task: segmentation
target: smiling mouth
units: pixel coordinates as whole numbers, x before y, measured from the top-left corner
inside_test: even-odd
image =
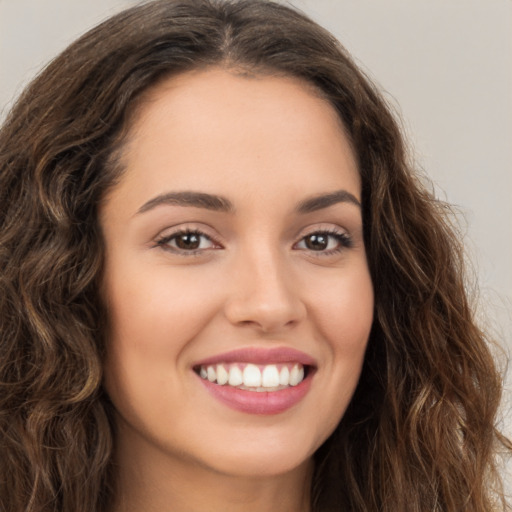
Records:
[[[307,375],[309,366],[298,363],[284,363],[260,365],[250,363],[234,362],[232,363],[223,363],[195,366],[194,370],[202,379],[221,386],[225,386],[248,391],[261,392],[267,392],[278,391],[297,386],[304,380]]]

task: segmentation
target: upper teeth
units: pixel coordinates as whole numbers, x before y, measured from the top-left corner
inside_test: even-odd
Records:
[[[199,374],[202,378],[221,385],[225,385],[258,391],[266,391],[283,389],[289,386],[297,386],[304,378],[304,369],[303,365],[299,363],[289,364],[279,364],[261,365],[238,363],[224,363],[213,365],[203,365],[199,367]]]

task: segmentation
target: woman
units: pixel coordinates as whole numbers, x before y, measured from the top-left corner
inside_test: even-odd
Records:
[[[447,209],[423,189],[408,164],[400,132],[381,98],[331,36],[303,15],[267,1],[163,0],[125,11],[85,35],[48,66],[19,99],[0,133],[1,196],[1,412],[0,505],[8,511],[252,510],[311,511],[365,510],[402,511],[505,510],[493,456],[502,440],[494,425],[500,397],[500,378],[465,296],[460,247],[444,213]]]

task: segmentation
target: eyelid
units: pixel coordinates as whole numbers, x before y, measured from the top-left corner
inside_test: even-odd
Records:
[[[334,235],[344,235],[350,238],[352,238],[350,231],[346,228],[334,223],[318,222],[320,223],[311,224],[299,230],[295,238],[298,241],[307,236],[312,234],[319,233],[326,233]]]
[[[183,256],[196,256],[209,251],[214,250],[223,249],[223,244],[219,241],[218,237],[211,234],[208,229],[203,228],[193,224],[185,225],[181,224],[179,225],[165,230],[156,237],[154,247],[160,248],[171,253]],[[212,243],[213,247],[192,249],[188,250],[177,247],[173,247],[167,244],[176,237],[186,234],[194,234],[207,239]]]
[[[200,255],[211,251],[225,248],[225,244],[220,241],[220,237],[216,234],[211,233],[212,229],[207,226],[199,226],[195,223],[184,223],[165,229],[155,238],[154,247],[179,255],[186,256]],[[302,229],[297,236],[296,240],[293,244],[292,249],[308,252],[316,257],[331,255],[353,247],[353,238],[347,230],[338,226],[320,224],[316,224]],[[205,238],[211,242],[212,247],[191,249],[184,249],[167,245],[174,238],[186,234],[194,234]],[[316,250],[305,247],[298,247],[307,237],[316,234],[323,234],[337,239],[338,243],[337,247],[329,249],[324,249]]]
[[[354,244],[352,237],[346,229],[329,225],[330,226],[320,225],[315,225],[301,231],[301,232],[298,236],[298,240],[293,245],[293,249],[306,251],[316,257],[329,256],[343,251],[344,250],[352,248]],[[315,235],[316,234],[324,234],[338,239],[339,245],[335,248],[316,251],[312,249],[304,248],[298,248],[297,246],[305,240],[309,236]]]

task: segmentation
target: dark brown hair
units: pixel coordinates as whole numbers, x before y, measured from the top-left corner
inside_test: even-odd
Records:
[[[274,73],[299,77],[314,85],[339,113],[355,149],[362,179],[363,221],[369,264],[375,291],[375,318],[360,382],[351,403],[338,428],[316,454],[312,508],[317,511],[439,512],[504,510],[494,458],[498,442],[507,443],[494,428],[502,384],[482,332],[476,326],[465,290],[460,242],[446,218],[447,207],[433,198],[411,170],[398,125],[376,90],[332,36],[302,14],[276,3],[259,0],[159,0],[125,11],[84,35],[51,63],[22,94],[0,131],[0,510],[12,512],[86,512],[107,510],[113,491],[111,406],[102,389],[104,313],[99,292],[103,260],[103,243],[97,217],[98,205],[122,173],[116,159],[141,93],[165,77],[208,66],[220,66],[257,73]]]

